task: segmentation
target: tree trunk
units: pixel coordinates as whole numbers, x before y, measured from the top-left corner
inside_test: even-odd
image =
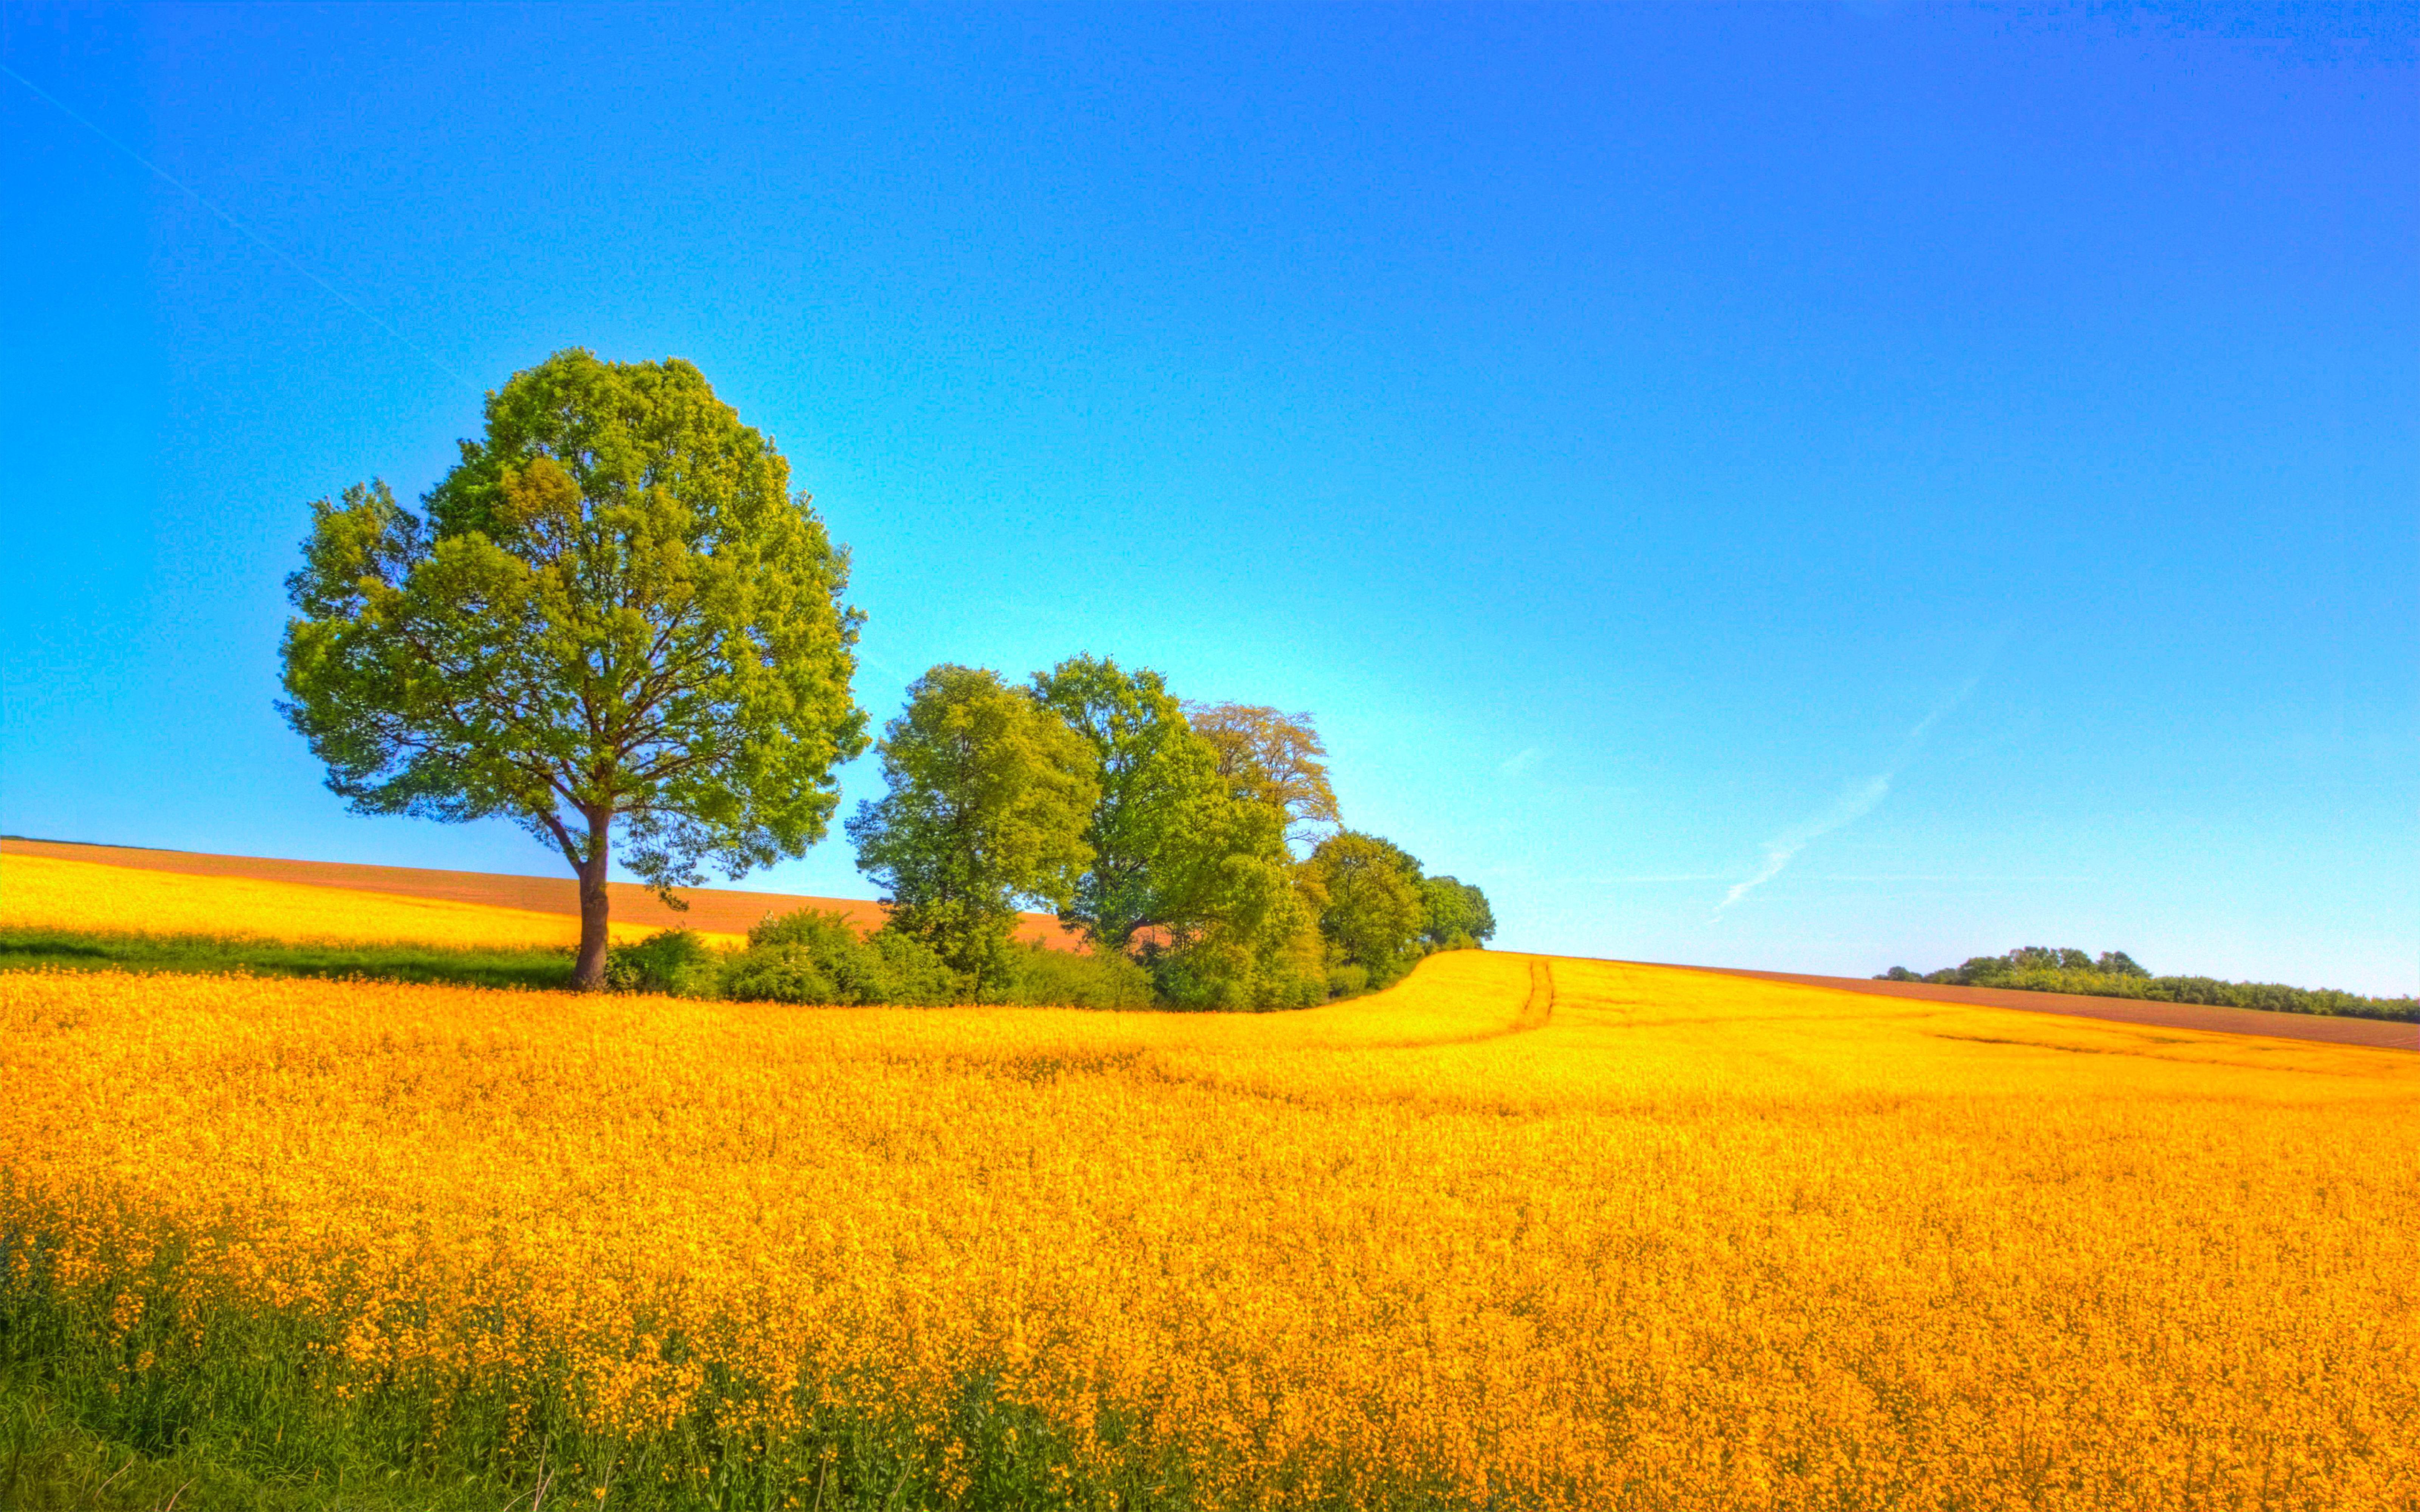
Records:
[[[589,845],[578,872],[582,932],[573,984],[576,989],[585,991],[600,990],[605,984],[605,972],[610,935],[610,902],[607,886],[610,858],[609,832],[610,815],[591,815]]]

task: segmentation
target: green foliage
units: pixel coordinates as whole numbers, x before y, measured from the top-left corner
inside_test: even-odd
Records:
[[[1021,1005],[1110,1009],[1146,1008],[1153,1003],[1153,981],[1142,966],[1121,953],[1097,949],[1082,952],[1052,949],[1034,942],[1014,941],[1002,950],[1001,970],[995,984],[987,988],[984,1001]]]
[[[1315,1006],[1331,995],[1321,940],[1314,928],[1276,935],[1265,946],[1248,935],[1218,931],[1179,949],[1147,950],[1144,958],[1159,998],[1171,1006],[1190,1010],[1263,1011]],[[1309,914],[1295,902],[1295,914],[1307,922]]]
[[[1099,761],[1103,787],[1086,835],[1095,854],[1063,918],[1085,929],[1098,950],[1140,950],[1161,999],[1181,1007],[1250,1009],[1308,1004],[1325,997],[1321,955],[1287,843],[1290,824],[1334,818],[1334,801],[1308,717],[1236,705],[1194,705],[1213,735],[1199,732],[1156,671],[1125,671],[1110,659],[1078,656],[1032,679],[1036,694],[1091,745]]]
[[[0,1373],[0,1506],[18,1512],[490,1512],[512,1494],[499,1481],[467,1478],[444,1485],[399,1475],[384,1465],[347,1465],[351,1476],[266,1478],[242,1456],[189,1441],[145,1450],[95,1434],[39,1384],[37,1370],[23,1367]]]
[[[1385,988],[1406,973],[1420,954],[1420,937],[1427,919],[1419,862],[1388,841],[1358,831],[1342,830],[1320,843],[1305,867],[1307,888],[1317,901],[1318,926],[1336,960],[1361,967],[1370,989]]]
[[[1182,709],[1155,671],[1124,671],[1112,660],[1079,655],[1032,679],[1034,695],[1092,748],[1100,784],[1083,836],[1093,855],[1061,917],[1084,930],[1097,947],[1124,951],[1140,929],[1156,929],[1184,935],[1201,927],[1218,911],[1218,860],[1236,844],[1234,817],[1213,748],[1191,732]]]
[[[958,1001],[968,989],[928,943],[887,927],[862,937],[843,913],[804,909],[768,918],[748,932],[749,947],[727,959],[722,971],[722,993],[735,999],[808,1004],[880,1004],[928,1006]]]
[[[1341,824],[1339,805],[1329,780],[1325,748],[1309,713],[1287,714],[1269,706],[1234,703],[1187,702],[1184,709],[1193,731],[1212,747],[1220,777],[1236,795],[1281,813],[1290,843],[1314,845],[1326,826]]]
[[[2404,1021],[2420,1021],[2420,999],[2377,997],[2326,989],[2306,989],[2273,983],[2236,982],[2197,976],[2153,976],[2124,951],[2106,951],[2097,959],[2079,949],[2025,947],[2001,956],[1971,958],[1958,966],[1920,975],[1900,965],[1875,979],[2055,993]]]
[[[535,1371],[345,1379],[343,1341],[298,1312],[233,1308],[206,1296],[189,1307],[172,1283],[183,1242],[155,1234],[151,1273],[129,1290],[140,1303],[131,1330],[113,1324],[113,1294],[63,1283],[33,1238],[0,1230],[0,1508],[28,1512],[471,1512],[581,1506],[610,1512],[719,1512],[754,1506],[820,1507],[826,1512],[1007,1512],[1067,1505],[1171,1512],[1214,1504],[1195,1490],[1190,1466],[1171,1453],[1132,1452],[1108,1467],[977,1368],[939,1421],[912,1420],[874,1394],[836,1398],[805,1382],[792,1388],[796,1427],[774,1436],[730,1432],[717,1419],[763,1407],[768,1394],[752,1381],[708,1379],[703,1404],[684,1419],[628,1437],[584,1429],[560,1380],[569,1363],[539,1361]],[[1085,1435],[1095,1449],[1131,1437],[1117,1412],[1105,1412]]]
[[[710,997],[720,995],[722,964],[720,953],[694,931],[681,929],[658,932],[638,942],[612,946],[608,955],[604,984],[613,991],[687,997]]]
[[[1478,949],[1497,931],[1493,913],[1483,892],[1476,886],[1465,884],[1450,876],[1427,877],[1421,884],[1424,915],[1421,935],[1431,949]]]
[[[453,948],[400,942],[353,944],[284,941],[189,934],[118,934],[44,929],[0,929],[0,969],[54,968],[373,980],[506,988],[564,988],[571,984],[573,959],[568,949]]]
[[[1220,856],[1214,879],[1218,915],[1192,931],[1148,943],[1142,954],[1162,1000],[1188,1009],[1254,1010],[1311,1006],[1325,999],[1326,948],[1297,867],[1284,857],[1282,834],[1274,810],[1245,807],[1235,832],[1251,836],[1253,847]]]
[[[1065,907],[1092,855],[1084,837],[1099,790],[1093,752],[1078,735],[1022,689],[1007,687],[989,670],[945,665],[932,669],[910,688],[908,710],[887,726],[880,747],[887,793],[863,806],[846,826],[858,848],[858,866],[884,887],[894,908],[892,927],[930,944],[952,968],[969,976],[978,997],[1001,972],[1019,902]]]
[[[286,717],[328,768],[330,787],[360,811],[460,821],[504,815],[559,851],[583,884],[582,984],[594,985],[602,967],[613,825],[628,825],[629,869],[660,889],[696,884],[709,862],[730,876],[802,851],[824,834],[839,791],[831,769],[864,748],[864,717],[849,696],[860,615],[843,605],[848,564],[803,498],[791,498],[785,461],[684,362],[609,363],[569,349],[513,378],[488,399],[485,439],[461,443],[461,459],[413,517],[377,481],[315,503],[284,642]]]

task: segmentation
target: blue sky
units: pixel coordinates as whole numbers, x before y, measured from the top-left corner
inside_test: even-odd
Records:
[[[855,559],[867,627],[859,698],[880,720],[924,666],[954,659],[1021,673],[1083,649],[1163,670],[1180,692],[1313,710],[1349,820],[1489,890],[1513,949],[1861,974],[2038,943],[2127,949],[2154,968],[2410,993],[2420,980],[2420,91],[2411,11],[1984,12],[1887,8],[855,9],[218,8],[0,11],[8,416],[0,825],[11,833],[260,854],[545,872],[560,864],[513,829],[349,816],[273,709],[282,589],[311,500],[374,473],[416,497],[477,425],[480,392],[560,347],[690,360],[778,445]],[[745,885],[867,896],[838,829],[823,846]]]

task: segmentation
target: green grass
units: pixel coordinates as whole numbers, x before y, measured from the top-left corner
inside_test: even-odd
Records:
[[[499,1509],[520,1497],[487,1486],[437,1487],[393,1473],[370,1473],[350,1483],[268,1480],[201,1447],[188,1445],[156,1456],[96,1435],[75,1422],[56,1402],[21,1376],[0,1381],[0,1506],[14,1512],[405,1512],[405,1508],[445,1512]]]
[[[304,943],[192,934],[116,934],[40,929],[0,929],[0,970],[48,967],[92,970],[327,978],[360,978],[408,982],[551,989],[569,987],[574,953],[566,948],[453,948],[407,943]]]
[[[836,1399],[797,1386],[795,1427],[774,1437],[746,1424],[762,1393],[747,1380],[712,1369],[699,1396],[678,1418],[633,1437],[584,1427],[569,1362],[542,1356],[517,1369],[400,1373],[349,1365],[334,1343],[343,1325],[300,1313],[209,1301],[179,1291],[184,1242],[163,1229],[148,1256],[63,1284],[39,1234],[0,1225],[0,1509],[194,1512],[259,1507],[273,1512],[1200,1512],[1196,1467],[1149,1443],[1148,1421],[1106,1409],[1093,1427],[1110,1462],[1086,1468],[1064,1435],[1034,1410],[1002,1396],[990,1373],[976,1369],[933,1420],[910,1421],[876,1379],[850,1381]],[[1371,1503],[1330,1487],[1305,1484],[1284,1504],[1323,1512]],[[1422,1486],[1375,1500],[1403,1512],[1440,1512],[1445,1504]],[[141,1302],[122,1319],[112,1299],[129,1295]]]

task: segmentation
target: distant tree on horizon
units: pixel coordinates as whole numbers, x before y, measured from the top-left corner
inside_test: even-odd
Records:
[[[802,495],[791,496],[786,461],[684,361],[613,364],[573,348],[516,375],[487,399],[484,433],[411,515],[379,480],[316,501],[302,565],[286,583],[298,615],[285,629],[283,715],[328,767],[328,785],[360,812],[458,821],[507,816],[564,856],[579,882],[582,932],[574,982],[594,989],[605,980],[614,825],[627,826],[626,865],[677,907],[671,888],[697,884],[708,863],[731,876],[802,852],[825,834],[839,794],[832,768],[864,750],[865,716],[850,696],[861,615],[843,602],[849,564]]]

